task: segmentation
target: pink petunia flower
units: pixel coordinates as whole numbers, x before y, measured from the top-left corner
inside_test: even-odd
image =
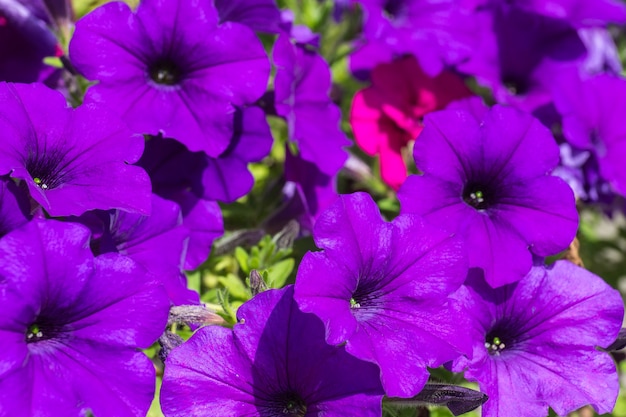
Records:
[[[470,96],[470,92],[460,77],[450,71],[444,71],[435,77],[430,77],[424,73],[413,56],[407,56],[386,64],[376,66],[371,74],[372,85],[356,93],[352,104],[350,119],[356,142],[368,155],[380,155],[380,168],[382,179],[393,188],[397,190],[406,178],[407,170],[402,154],[402,149],[418,136],[422,129],[422,117],[433,111],[443,109],[452,101]]]

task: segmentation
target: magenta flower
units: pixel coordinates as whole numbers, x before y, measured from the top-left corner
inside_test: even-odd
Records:
[[[350,122],[357,144],[369,155],[380,155],[380,171],[382,179],[393,188],[397,190],[406,178],[407,170],[401,151],[406,148],[411,141],[415,140],[423,128],[422,119],[428,113],[445,108],[452,101],[470,96],[470,92],[461,78],[450,71],[441,72],[437,77],[431,77],[424,73],[414,57],[407,56],[386,64],[376,65],[371,74],[372,85],[355,94],[350,113]]]
[[[83,105],[75,109],[68,108],[63,95],[40,84],[11,84],[1,83],[0,88],[0,129],[4,132],[0,141],[0,175],[8,174],[25,182],[32,198],[52,216],[79,215],[88,210],[97,209],[107,210],[114,208],[145,214],[150,212],[150,182],[145,170],[127,164],[136,162],[143,152],[144,141],[141,136],[132,134],[120,119],[99,105]]]
[[[477,381],[482,391],[490,398],[483,406],[483,417],[506,417],[510,416],[531,417],[547,415],[549,406],[559,415],[564,416],[589,403],[601,414],[608,413],[613,409],[619,390],[619,383],[615,365],[610,355],[596,348],[609,346],[616,339],[622,325],[624,306],[620,294],[595,275],[566,261],[559,261],[549,267],[535,266],[526,277],[516,283],[493,289],[483,280],[479,272],[469,276],[466,288],[454,296],[463,302],[472,321],[467,330],[473,339],[474,351],[472,359],[460,358],[454,363],[454,371],[465,371],[465,377],[472,381]]]
[[[313,233],[316,245],[323,251],[306,253],[299,267],[295,287],[295,298],[302,311],[313,313],[322,319],[326,327],[326,341],[333,345],[345,344],[346,351],[359,358],[377,364],[380,368],[381,378],[386,394],[390,396],[413,397],[423,388],[429,377],[426,367],[437,367],[472,349],[461,331],[463,318],[455,304],[448,302],[448,296],[460,287],[467,274],[467,261],[461,241],[425,222],[417,215],[401,215],[390,223],[383,221],[375,203],[367,193],[357,193],[350,195],[342,195],[316,222]]]
[[[85,77],[99,82],[87,91],[86,101],[103,103],[118,112],[135,132],[173,138],[183,143],[192,151],[203,151],[214,158],[228,148],[232,134],[234,107],[253,103],[266,91],[270,65],[262,45],[250,28],[234,22],[219,23],[218,13],[211,0],[192,2],[184,0],[142,0],[134,13],[124,2],[114,2],[103,5],[77,22],[70,48],[71,61]]]
[[[505,107],[495,105],[480,122],[475,115],[462,110],[446,110],[426,116],[424,129],[413,150],[417,167],[425,173],[421,176],[410,176],[398,192],[402,213],[422,214],[427,220],[464,238],[469,255],[469,266],[483,268],[488,283],[495,287],[517,281],[527,274],[531,267],[533,255],[547,257],[566,249],[575,236],[578,224],[578,216],[571,188],[562,179],[549,175],[559,162],[559,149],[549,130],[529,114]]]
[[[95,258],[89,249],[89,234],[86,228],[78,224],[36,219],[23,227],[15,230],[0,239],[0,337],[3,342],[3,354],[0,363],[0,414],[13,417],[86,415],[87,409],[100,416],[141,417],[146,415],[154,394],[155,371],[151,360],[138,350],[147,348],[155,342],[166,326],[169,304],[163,290],[147,277],[143,269],[128,258],[117,254],[105,255]]]
[[[341,417],[352,415],[380,417],[382,393],[376,366],[350,356],[343,347],[329,346],[324,340],[324,326],[315,315],[302,313],[293,300],[293,286],[282,289],[262,292],[238,309],[238,321],[233,330],[214,326],[200,328],[186,343],[172,351],[168,357],[160,396],[162,409],[166,417],[235,416],[273,417],[278,415]]]

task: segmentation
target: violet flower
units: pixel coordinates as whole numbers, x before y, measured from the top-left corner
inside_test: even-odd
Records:
[[[61,53],[56,37],[48,26],[49,22],[45,7],[41,2],[28,2],[16,0],[3,0],[0,4],[0,81],[17,82],[27,83],[40,81],[52,85],[58,80],[60,71],[44,63],[43,58],[57,56]]]
[[[103,231],[92,239],[90,245],[96,256],[106,253],[118,253],[127,256],[146,269],[154,280],[162,283],[172,304],[177,305],[198,303],[198,294],[194,291],[188,290],[185,277],[182,272],[190,231],[184,227],[180,207],[175,203],[153,195],[151,215],[147,216],[115,210],[97,213]],[[89,212],[90,217],[95,214]]]
[[[28,222],[32,217],[30,214],[30,201],[27,194],[24,189],[19,188],[14,181],[6,177],[0,177],[0,238],[12,230]]]
[[[192,270],[198,268],[208,257],[214,240],[223,235],[224,231],[224,225],[220,207],[216,202],[204,200],[198,198],[190,192],[183,191],[165,197],[175,202],[181,207],[181,211],[183,218],[183,224],[189,231],[189,240],[183,266],[184,270]]]
[[[397,397],[413,397],[423,388],[429,377],[426,367],[437,367],[465,353],[471,353],[471,345],[461,332],[463,320],[460,309],[448,301],[448,296],[462,285],[467,274],[467,261],[461,240],[425,222],[420,216],[403,214],[390,223],[383,220],[375,203],[366,192],[341,196],[316,222],[313,233],[316,245],[323,251],[306,253],[299,267],[295,287],[295,298],[302,311],[316,314],[326,325],[326,341],[333,345],[345,344],[346,351],[359,358],[377,364],[380,368],[382,384],[387,395]]]
[[[561,82],[556,85],[553,92],[556,106],[562,117],[562,125],[563,135],[570,144],[579,150],[590,152],[597,161],[601,177],[609,183],[616,192],[622,195],[626,195],[626,166],[623,161],[626,153],[626,128],[623,122],[623,115],[626,110],[626,79],[618,76],[601,74],[587,79],[582,79],[577,73],[562,74]]]
[[[78,224],[36,219],[23,227],[15,230],[0,239],[0,335],[3,345],[3,354],[0,363],[0,414],[13,417],[86,415],[87,409],[100,416],[141,417],[146,415],[154,395],[155,370],[151,360],[137,349],[147,349],[159,336],[166,326],[169,306],[164,291],[145,276],[144,270],[128,258],[117,254],[104,255],[94,258],[89,248],[89,234],[86,228]]]
[[[203,151],[214,158],[228,148],[233,131],[234,106],[254,103],[265,92],[270,69],[270,65],[262,45],[250,28],[234,22],[219,23],[218,13],[210,0],[191,2],[184,0],[143,0],[134,13],[125,2],[112,2],[99,7],[76,23],[76,29],[70,45],[70,56],[78,71],[86,77],[100,82],[89,88],[85,100],[105,104],[119,113],[135,132],[156,135],[160,133],[183,143],[192,151]]]
[[[472,359],[460,358],[454,364],[453,369],[458,372],[465,370],[465,377],[478,383],[482,391],[490,398],[483,406],[483,417],[503,417],[514,416],[526,417],[547,416],[549,406],[559,415],[564,416],[589,403],[601,414],[611,412],[620,389],[615,365],[610,355],[596,348],[609,346],[616,338],[621,328],[624,309],[621,295],[597,276],[566,261],[557,261],[552,267],[536,266],[519,282],[496,289],[491,289],[476,270],[470,274],[465,291],[460,291],[454,296],[464,303],[472,324],[467,330],[473,339],[474,351]]]
[[[342,417],[348,415],[380,417],[383,392],[378,379],[378,370],[375,365],[358,360],[347,353],[343,347],[329,346],[324,340],[324,325],[315,315],[302,313],[293,300],[293,287],[289,286],[280,290],[270,290],[260,293],[238,309],[238,321],[233,330],[215,326],[202,327],[186,343],[172,351],[167,358],[160,397],[162,409],[166,417],[233,416],[247,416],[270,417],[280,415]]]
[[[475,25],[471,10],[456,0],[358,0],[363,9],[364,17],[363,39],[362,46],[351,57],[351,69],[357,72],[366,71],[393,58],[409,54],[415,55],[420,65],[429,76],[435,76],[446,67],[454,66],[468,58],[473,51],[475,40]]]
[[[234,131],[228,148],[217,157],[211,157],[203,152],[192,152],[179,142],[159,137],[152,137],[146,143],[146,150],[137,164],[146,169],[152,180],[154,192],[164,196],[184,190],[191,190],[197,197],[207,200],[215,200],[230,203],[247,194],[254,186],[254,178],[248,169],[248,163],[260,161],[269,154],[273,139],[263,111],[255,106],[237,110],[234,119]]]
[[[324,210],[338,198],[336,182],[336,177],[327,175],[320,171],[316,165],[293,154],[287,148],[285,158],[284,173],[286,182],[282,191],[285,202],[264,224],[264,229],[279,231],[292,219],[297,219],[301,229],[308,233],[312,231],[316,220]]]
[[[485,0],[486,3],[498,4],[508,8],[515,8],[557,19],[561,19],[576,27],[597,26],[605,26],[609,23],[621,24],[626,23],[626,5],[618,0]]]
[[[293,44],[285,34],[278,37],[273,50],[273,57],[277,70],[275,81],[275,106],[277,114],[287,120],[289,139],[297,144],[302,158],[317,165],[322,172],[332,176],[340,170],[347,158],[347,153],[343,148],[351,144],[340,128],[340,109],[330,100],[331,76],[328,65],[320,55],[300,44]]]
[[[0,83],[0,129],[4,132],[0,141],[0,175],[8,174],[25,182],[32,198],[36,201],[52,216],[79,215],[88,210],[97,209],[107,210],[114,208],[145,214],[150,212],[150,181],[144,170],[127,164],[138,161],[145,146],[142,136],[133,136],[124,123],[115,115],[98,105],[83,105],[75,109],[68,108],[63,95],[40,84],[14,84]]]
[[[464,238],[469,255],[469,266],[483,268],[488,283],[495,287],[517,281],[527,274],[532,265],[532,255],[547,257],[566,249],[575,236],[578,224],[578,216],[572,190],[564,181],[549,174],[559,162],[559,149],[549,130],[529,114],[510,108],[495,105],[480,122],[470,113],[460,110],[447,110],[426,115],[425,127],[414,147],[414,157],[418,168],[424,172],[423,176],[410,176],[398,192],[402,213],[419,213],[429,221]]]
[[[276,4],[275,0],[215,0],[215,6],[218,12],[221,24],[229,21],[244,24],[256,31],[271,33],[277,33],[280,31],[281,13]]]
[[[586,49],[576,30],[565,21],[534,14],[520,9],[501,6],[489,8],[476,14],[475,18],[479,21],[481,43],[469,61],[462,63],[459,67],[460,71],[475,76],[480,84],[492,89],[495,100],[502,104],[507,104],[528,112],[533,113],[548,126],[559,120],[552,103],[551,86],[563,71],[581,68],[585,64]]]

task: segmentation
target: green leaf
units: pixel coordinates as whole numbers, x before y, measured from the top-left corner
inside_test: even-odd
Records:
[[[239,277],[233,274],[229,273],[224,277],[219,277],[218,280],[221,285],[227,290],[230,296],[239,300],[247,301],[250,297],[250,294],[248,290],[245,285]]]
[[[294,259],[290,258],[281,261],[273,265],[267,269],[267,273],[269,278],[268,285],[272,288],[282,288],[289,277],[294,268],[295,264]]]
[[[59,57],[51,56],[47,56],[49,57],[44,57],[43,60],[44,64],[48,65],[55,68],[63,68],[63,64],[60,58]]]
[[[247,252],[241,247],[239,247],[239,246],[235,248],[234,255],[239,265],[239,266],[245,275],[249,275],[250,270],[255,268],[250,268],[249,265],[249,256]]]

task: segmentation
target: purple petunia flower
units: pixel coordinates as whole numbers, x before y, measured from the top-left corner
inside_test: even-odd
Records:
[[[299,156],[293,156],[288,148],[285,154],[284,174],[286,182],[282,190],[284,201],[283,205],[264,223],[264,229],[279,232],[291,219],[297,219],[301,229],[308,233],[312,231],[316,220],[322,212],[336,200],[338,196],[336,188],[336,177],[329,176],[320,171],[316,165],[303,159]]]
[[[183,264],[190,232],[184,227],[180,207],[175,203],[153,195],[151,215],[147,216],[115,210],[96,213],[90,212],[85,215],[83,221],[88,226],[91,218],[96,215],[101,231],[92,238],[90,245],[96,256],[106,253],[118,253],[127,256],[145,268],[155,280],[162,283],[173,305],[198,303],[198,293],[187,289],[185,277],[182,273]]]
[[[623,122],[623,115],[626,110],[626,79],[618,76],[601,74],[587,79],[581,79],[576,73],[562,74],[562,79],[553,92],[556,106],[563,119],[562,124],[563,135],[568,142],[579,150],[589,151],[597,161],[601,177],[610,183],[614,190],[622,195],[626,195],[626,166],[623,161],[626,153],[626,127]]]
[[[133,136],[124,123],[116,116],[97,105],[83,105],[76,109],[68,108],[63,95],[40,84],[23,85],[2,83],[0,87],[0,100],[3,104],[0,110],[0,128],[3,132],[0,149],[0,175],[8,174],[25,182],[32,198],[40,204],[51,216],[79,215],[90,209],[120,209],[148,215],[150,208],[150,181],[144,170],[127,164],[138,160],[145,146],[142,136]]]
[[[500,4],[507,8],[511,7],[546,16],[557,19],[561,19],[576,27],[593,26],[606,26],[607,23],[617,23],[621,24],[626,23],[626,6],[618,0],[484,0],[485,3]]]
[[[549,256],[566,249],[575,236],[578,224],[578,216],[572,191],[562,179],[549,175],[559,162],[559,149],[549,130],[529,114],[497,105],[486,114],[481,122],[472,114],[459,110],[448,110],[426,115],[425,127],[414,147],[414,156],[417,167],[424,172],[423,176],[410,176],[397,194],[401,203],[401,213],[417,213],[448,231],[457,233],[466,240],[469,256],[469,266],[483,268],[488,283],[495,287],[520,280],[532,267],[532,255]]]
[[[46,65],[43,61],[44,57],[59,56],[60,51],[56,37],[48,27],[49,17],[43,2],[11,0],[5,0],[0,3],[0,81],[19,82],[27,83],[40,81],[52,85],[58,80],[60,73],[57,69]]]
[[[393,58],[408,54],[415,55],[420,65],[428,75],[435,76],[446,67],[453,66],[467,59],[470,55],[475,42],[474,34],[475,30],[474,20],[470,9],[465,7],[463,3],[456,0],[358,0],[362,7],[364,15],[363,42],[351,58],[351,69],[357,73],[366,71],[381,63],[388,62]]]
[[[20,189],[10,178],[0,177],[0,237],[26,223],[32,217],[30,214],[30,202],[28,196],[23,189]]]
[[[250,107],[239,110],[235,114],[234,132],[229,147],[217,157],[211,157],[202,152],[191,152],[183,145],[176,141],[153,136],[146,144],[146,149],[138,164],[146,169],[151,178],[154,192],[163,195],[189,189],[198,197],[207,200],[216,200],[224,202],[232,202],[248,193],[254,185],[254,179],[248,168],[248,163],[260,161],[269,153],[273,139],[263,111],[256,107]]]
[[[100,416],[140,417],[146,415],[154,395],[155,370],[151,360],[137,349],[147,349],[159,336],[166,327],[169,305],[163,289],[147,278],[144,270],[128,258],[117,254],[104,255],[94,258],[89,248],[89,234],[86,228],[78,224],[36,219],[23,227],[15,230],[0,239],[0,338],[3,344],[3,354],[0,363],[0,415],[15,417],[44,416],[82,416],[89,410]]]
[[[341,417],[348,415],[380,417],[383,392],[378,379],[378,370],[375,365],[358,360],[347,353],[343,347],[329,346],[324,340],[324,326],[315,315],[302,313],[293,300],[293,286],[284,289],[263,291],[238,309],[238,322],[232,330],[213,326],[201,328],[186,343],[172,351],[168,357],[160,396],[162,409],[166,417],[219,416],[247,416],[270,417],[279,415]]]
[[[316,245],[324,250],[305,254],[299,268],[295,286],[295,298],[302,311],[316,314],[326,324],[326,342],[335,345],[345,343],[347,352],[361,359],[376,363],[381,368],[381,379],[387,396],[412,397],[423,388],[429,377],[426,367],[437,367],[450,360],[456,359],[463,352],[471,352],[470,344],[457,329],[463,328],[460,311],[447,303],[448,296],[460,287],[467,274],[467,260],[460,240],[426,223],[417,215],[401,215],[389,224],[383,220],[375,203],[367,193],[342,195],[317,221],[313,233]]]
[[[277,33],[280,31],[281,13],[276,4],[275,0],[215,0],[215,6],[218,12],[221,23],[230,21],[244,24],[256,31],[271,33]]]
[[[265,91],[271,66],[262,45],[250,28],[234,22],[219,23],[218,13],[210,0],[199,0],[192,2],[184,0],[142,0],[135,13],[123,2],[114,2],[103,5],[79,21],[70,46],[70,56],[78,71],[88,78],[100,82],[87,90],[86,102],[101,102],[118,112],[135,132],[174,138],[183,143],[192,151],[203,151],[214,158],[228,148],[233,131],[233,116],[236,106],[254,103]]]
[[[618,394],[619,384],[615,365],[610,355],[595,348],[609,346],[616,338],[621,327],[624,309],[620,294],[595,275],[566,261],[558,261],[551,267],[536,266],[519,282],[496,289],[490,288],[476,271],[470,274],[465,291],[460,291],[454,296],[464,303],[472,322],[468,330],[474,342],[474,353],[471,359],[461,358],[454,363],[453,369],[459,372],[465,369],[465,378],[478,382],[481,389],[490,398],[483,406],[483,417],[503,417],[514,416],[527,417],[546,416],[550,407],[559,415],[563,416],[587,404],[591,404],[601,414],[611,412]]]
[[[322,172],[332,176],[340,170],[347,158],[347,153],[343,148],[351,144],[339,127],[340,121],[340,110],[330,99],[331,75],[328,65],[320,55],[302,45],[292,43],[286,35],[280,35],[274,47],[273,56],[277,69],[275,81],[275,106],[277,114],[287,120],[289,139],[297,144],[302,158],[317,165]]]
[[[553,175],[557,176],[566,181],[573,191],[576,198],[584,200],[586,202],[598,203],[607,207],[611,206],[617,196],[608,182],[601,177],[597,158],[589,151],[579,149],[566,142],[559,144],[561,158],[559,166],[553,171]]]
[[[176,202],[181,207],[181,211],[183,218],[183,225],[190,231],[189,240],[183,268],[186,270],[192,270],[197,268],[208,258],[213,241],[224,233],[224,225],[220,207],[216,202],[204,200],[198,198],[190,192],[183,191],[178,193],[169,195],[166,198]]]
[[[576,30],[564,21],[501,5],[492,7],[477,13],[475,18],[479,21],[481,44],[469,61],[462,63],[459,67],[459,71],[476,76],[479,83],[492,89],[495,100],[499,103],[510,105],[525,111],[533,113],[548,126],[559,120],[552,103],[551,86],[563,71],[580,68],[585,65],[586,49]]]

